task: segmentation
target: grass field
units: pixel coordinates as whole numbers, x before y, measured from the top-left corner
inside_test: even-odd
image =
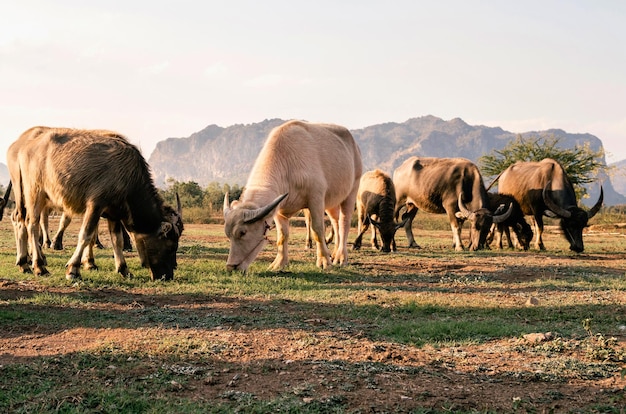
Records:
[[[351,253],[349,266],[325,271],[315,268],[314,252],[304,248],[304,228],[292,228],[289,269],[276,273],[266,271],[275,254],[275,245],[267,246],[246,275],[225,272],[228,243],[220,225],[186,224],[178,255],[179,266],[173,282],[152,282],[133,251],[126,255],[134,278],[124,280],[114,272],[111,248],[96,251],[99,271],[83,271],[83,282],[72,284],[64,278],[64,267],[74,245],[78,223],[72,223],[62,252],[46,250],[51,275],[41,278],[17,272],[13,233],[7,218],[0,225],[0,412],[288,412],[293,413],[412,412],[421,413],[468,412],[624,412],[626,393],[626,231],[609,218],[598,216],[585,235],[585,253],[573,254],[559,232],[549,231],[545,238],[546,251],[505,251],[453,252],[451,232],[442,217],[419,214],[414,229],[421,250],[407,249],[403,231],[397,232],[398,251],[387,255],[371,249],[366,236],[362,250]],[[101,229],[102,241],[109,247],[108,237]]]

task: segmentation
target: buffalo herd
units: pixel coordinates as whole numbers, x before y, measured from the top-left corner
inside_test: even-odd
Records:
[[[371,246],[385,252],[396,251],[395,234],[401,227],[405,230],[409,247],[419,247],[413,234],[412,223],[418,211],[446,214],[450,224],[454,250],[464,250],[460,232],[465,221],[469,222],[469,250],[485,249],[493,240],[500,249],[506,236],[511,247],[543,249],[543,216],[557,218],[572,251],[583,252],[583,230],[602,205],[604,192],[590,210],[579,208],[573,185],[562,166],[554,159],[514,163],[498,176],[498,193],[488,192],[479,169],[469,160],[462,158],[409,157],[390,175],[378,169],[364,172],[359,147],[348,129],[337,125],[289,121],[272,130],[257,157],[239,200],[230,201],[228,193],[224,198],[224,230],[230,244],[226,266],[229,271],[246,271],[264,247],[273,222],[277,235],[277,254],[269,269],[280,270],[288,265],[289,218],[304,210],[310,243],[316,246],[316,265],[324,269],[348,264],[348,238],[353,212],[357,212],[358,232],[351,249],[361,249],[362,238],[371,226]],[[125,277],[130,275],[122,252],[126,245],[123,232],[127,231],[136,247],[142,266],[149,268],[152,279],[173,279],[179,239],[183,230],[182,212],[178,196],[176,209],[164,204],[153,182],[147,163],[138,149],[120,134],[112,131],[35,127],[25,132],[8,148],[7,161],[11,180],[4,197],[0,201],[0,220],[12,188],[16,205],[11,217],[15,233],[17,253],[16,265],[23,271],[43,275],[48,273],[41,236],[47,236],[47,217],[51,208],[61,210],[65,217],[83,215],[77,246],[66,266],[66,277],[71,280],[80,279],[80,266],[95,268],[93,249],[100,217],[107,220],[113,246],[116,271]],[[325,214],[330,218],[332,237],[325,240]],[[527,223],[525,216],[531,216],[533,227]],[[333,239],[335,244],[332,253],[328,246]]]

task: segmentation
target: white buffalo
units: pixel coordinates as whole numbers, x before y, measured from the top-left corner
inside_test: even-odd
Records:
[[[329,124],[317,124],[298,121],[289,121],[273,129],[268,137],[255,162],[240,199],[231,204],[226,193],[224,204],[225,232],[230,241],[230,249],[227,261],[227,269],[246,271],[265,245],[272,218],[276,224],[278,253],[269,269],[280,270],[288,264],[287,244],[289,235],[289,218],[303,209],[310,210],[311,226],[317,247],[317,266],[325,269],[333,265],[346,265],[348,258],[347,241],[351,219],[355,206],[362,166],[360,151],[350,132],[345,127]],[[324,211],[329,214],[333,227],[338,229],[336,243],[332,256],[324,239]]]

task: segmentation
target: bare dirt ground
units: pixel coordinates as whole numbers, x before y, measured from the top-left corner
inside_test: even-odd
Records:
[[[370,339],[366,325],[338,326],[332,321],[321,318],[289,301],[266,301],[262,298],[241,299],[224,296],[155,295],[153,291],[105,289],[82,290],[90,300],[94,312],[125,311],[132,309],[174,309],[202,318],[219,313],[222,322],[207,329],[193,326],[142,326],[135,328],[70,326],[60,330],[31,325],[0,333],[0,365],[26,363],[40,357],[65,355],[99,348],[106,344],[118,344],[128,350],[141,348],[142,344],[161,341],[211,344],[211,358],[196,358],[194,347],[185,361],[172,363],[154,358],[136,361],[128,378],[143,378],[158,369],[187,374],[185,383],[172,381],[170,393],[202,401],[227,401],[251,395],[258,399],[269,400],[285,394],[294,395],[306,403],[312,401],[339,402],[348,412],[407,412],[418,408],[436,411],[555,412],[577,412],[582,407],[597,407],[598,412],[624,412],[626,381],[622,373],[555,376],[547,367],[554,353],[537,351],[539,344],[554,344],[559,360],[593,363],[580,345],[581,339],[544,336],[511,338],[460,346],[417,347]],[[506,267],[500,258],[469,257],[453,253],[445,262],[422,255],[417,259],[410,256],[386,262],[373,255],[355,255],[352,265],[363,271],[387,275],[413,268],[421,274],[442,275],[451,271],[468,275],[487,274],[504,284],[495,301],[523,303],[533,297],[542,302],[559,299],[538,291],[519,291],[518,284],[541,277],[553,277],[573,259],[577,266],[587,266],[623,276],[626,271],[626,255],[605,254],[601,251],[575,257],[553,256],[532,252],[506,255]],[[48,288],[34,280],[18,282],[0,276],[0,302],[27,297],[43,291],[72,295],[76,290],[73,286]],[[276,326],[259,329],[242,322],[264,311],[279,314],[303,314],[299,326]],[[625,291],[601,293],[591,299],[588,292],[581,293],[580,301],[618,301],[626,312]],[[546,261],[551,262],[554,275],[536,275],[524,269],[533,268],[546,269]],[[211,244],[212,237],[186,236],[188,243]],[[425,281],[402,282],[413,295]],[[78,372],[72,381],[91,381],[90,372]],[[616,348],[624,351],[626,338],[618,332]],[[450,234],[441,232],[442,245],[449,244]],[[273,257],[273,248],[267,248],[264,256]],[[462,286],[458,286],[459,301],[464,294]]]

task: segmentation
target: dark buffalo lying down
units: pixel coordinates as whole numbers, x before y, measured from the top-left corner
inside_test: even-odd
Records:
[[[556,161],[552,159],[545,159],[539,162],[516,162],[499,175],[498,192],[508,194],[514,197],[519,204],[524,214],[533,216],[535,223],[535,239],[534,246],[538,249],[545,249],[542,238],[544,215],[560,219],[560,225],[564,235],[570,244],[570,250],[577,252],[584,251],[583,237],[582,233],[588,222],[600,209],[603,201],[603,191],[601,186],[599,199],[588,212],[578,206],[576,196],[573,186],[563,167]]]
[[[69,279],[80,278],[79,270],[83,253],[94,236],[101,216],[107,218],[113,243],[116,269],[122,276],[130,275],[122,251],[123,244],[122,225],[128,230],[133,239],[143,266],[149,268],[153,279],[172,279],[176,263],[176,254],[183,227],[180,203],[176,210],[164,204],[153,183],[147,163],[138,149],[119,134],[111,131],[39,127],[34,127],[24,133],[8,148],[7,159],[16,205],[13,216],[17,245],[17,265],[25,272],[31,271],[28,262],[28,250],[32,251],[32,266],[36,275],[48,274],[39,240],[40,218],[43,211],[52,206],[74,215],[82,214],[83,218],[76,249],[66,266],[66,275]]]

